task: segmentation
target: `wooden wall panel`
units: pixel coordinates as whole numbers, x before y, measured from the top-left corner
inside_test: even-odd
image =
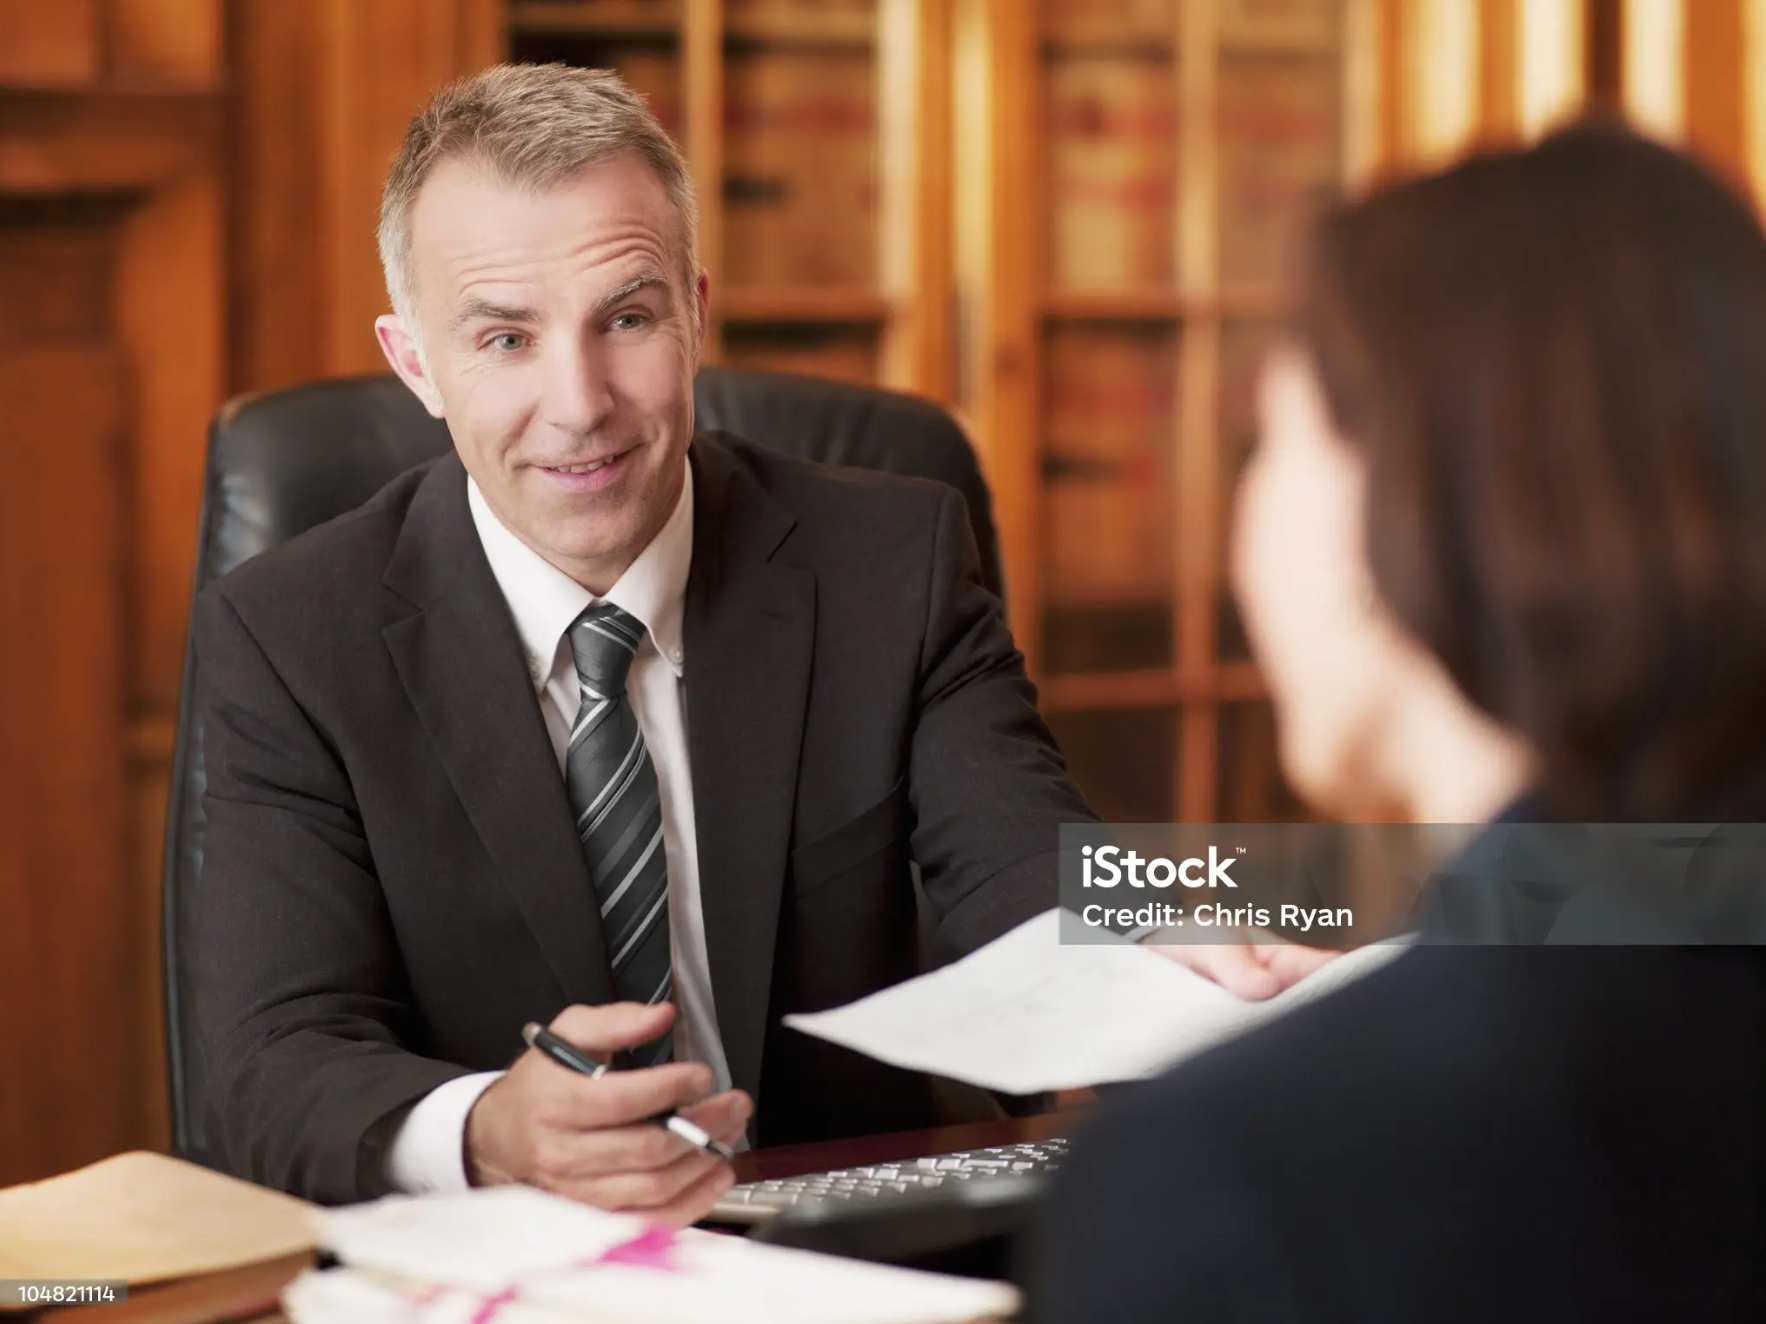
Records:
[[[1519,43],[1523,16],[1518,10],[1525,0],[1478,0],[1481,17],[1478,52],[1478,140],[1481,145],[1501,145],[1514,141],[1520,134],[1519,73]]]
[[[1743,44],[1740,58],[1744,72],[1744,137],[1749,180],[1756,206],[1766,210],[1766,0],[1745,0],[1743,11]]]
[[[1361,189],[1377,178],[1386,149],[1386,129],[1388,92],[1381,55],[1382,33],[1387,20],[1385,0],[1344,0],[1344,67],[1342,88],[1344,124],[1344,179],[1349,188]]]
[[[131,475],[128,516],[132,532],[129,604],[135,664],[129,675],[131,713],[138,719],[168,724],[173,718],[181,673],[201,484],[206,420],[227,391],[224,375],[222,186],[212,157],[205,151],[147,195],[129,215],[119,256],[115,290],[119,335],[130,348]]]
[[[324,296],[315,249],[317,211],[314,202],[319,170],[318,143],[310,106],[318,35],[305,6],[247,2],[229,4],[229,59],[237,86],[229,157],[230,255],[228,264],[229,380],[233,389],[260,389],[320,376],[319,312]]]
[[[100,67],[100,48],[98,0],[58,0],[54,3],[43,3],[39,0],[0,0],[0,86],[50,88],[86,87],[98,78]]]
[[[501,0],[318,0],[295,6],[281,0],[229,0],[230,56],[239,100],[233,149],[233,341],[230,367],[234,389],[268,389],[323,376],[380,370],[384,365],[372,333],[372,320],[387,307],[374,236],[384,175],[412,113],[442,83],[502,58]]]
[[[955,264],[965,356],[958,393],[992,490],[1005,568],[1008,616],[1019,622],[1035,622],[1042,593],[1040,457],[1036,446],[1039,387],[1036,295],[1042,276],[1035,218],[1042,214],[1034,162],[1039,148],[1029,133],[1010,130],[1039,122],[1035,16],[1031,7],[1012,0],[960,0],[953,14]],[[1034,674],[1040,662],[1038,631],[1020,626],[1016,640]]]
[[[1743,19],[1743,0],[1695,0],[1687,6],[1685,22],[1685,132],[1687,145],[1705,161],[1739,185],[1746,183],[1748,171],[1743,77],[1746,46]]]
[[[1586,94],[1588,66],[1586,0],[1517,0],[1516,55],[1516,99],[1518,126],[1523,136],[1534,137],[1574,114]]]
[[[716,0],[684,0],[681,52],[685,113],[685,143],[699,211],[698,254],[701,268],[707,276],[710,292],[708,325],[704,328],[704,362],[720,362],[723,341],[722,326],[726,273],[724,257],[724,133],[725,77],[723,53],[722,5]]]
[[[1406,156],[1418,168],[1435,168],[1449,162],[1473,146],[1479,135],[1483,12],[1480,0],[1411,0],[1405,34]]]
[[[222,30],[219,0],[107,0],[105,43],[111,82],[137,89],[212,88],[222,69]]]
[[[28,952],[0,951],[0,1050],[20,1069],[0,1072],[0,1182],[47,1174],[126,1148],[166,1143],[160,1020],[158,853],[197,512],[204,426],[224,391],[220,0],[111,0],[84,8],[94,49],[85,86],[0,92],[0,436],[9,479],[0,498],[0,557],[8,645],[0,662],[0,838],[0,926],[28,940]],[[68,1024],[89,1027],[85,1040],[66,1035]]]
[[[1390,173],[1403,161],[1407,153],[1406,94],[1408,86],[1406,59],[1413,16],[1409,0],[1370,0],[1377,6],[1375,28],[1376,60],[1380,103],[1379,158],[1373,173]]]
[[[0,220],[0,427],[7,477],[0,491],[0,615],[7,623],[0,656],[0,997],[0,1185],[46,1175],[140,1142],[146,1065],[135,1027],[141,944],[119,886],[127,876],[127,822],[119,747],[124,725],[122,674],[128,665],[123,620],[122,488],[114,479],[123,466],[122,357],[107,337],[101,303],[112,236],[89,222],[82,233],[20,231]],[[49,333],[23,309],[51,309]]]
[[[1680,142],[1685,130],[1685,48],[1687,0],[1622,0],[1618,16],[1621,48],[1621,91],[1623,111],[1640,127],[1670,142]],[[1690,0],[1695,6],[1706,0]]]
[[[885,331],[880,383],[947,402],[954,400],[955,362],[948,292],[952,286],[951,183],[951,98],[948,39],[936,29],[952,20],[943,0],[882,0],[877,87],[881,136],[880,272],[882,288],[895,307]]]

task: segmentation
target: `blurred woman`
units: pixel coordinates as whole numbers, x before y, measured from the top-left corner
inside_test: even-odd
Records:
[[[1766,239],[1746,205],[1690,160],[1614,126],[1578,126],[1525,151],[1487,156],[1340,208],[1315,228],[1289,343],[1264,367],[1261,443],[1240,487],[1234,584],[1277,709],[1285,773],[1319,811],[1348,820],[1402,816],[1418,822],[1676,823],[1766,821]],[[1756,947],[1427,948],[1137,1091],[1086,1131],[1059,1182],[1033,1259],[1033,1314],[1044,1321],[1766,1319],[1766,959]],[[1501,910],[1515,898],[1494,887],[1472,903]]]

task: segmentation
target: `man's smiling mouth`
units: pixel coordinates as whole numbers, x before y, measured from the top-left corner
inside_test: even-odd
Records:
[[[621,458],[629,452],[629,448],[592,461],[569,465],[549,466],[539,466],[555,473],[576,475],[594,472]]]

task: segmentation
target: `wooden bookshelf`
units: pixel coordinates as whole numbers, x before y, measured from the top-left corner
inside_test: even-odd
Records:
[[[1307,213],[1348,179],[1370,99],[1355,83],[1374,0],[959,0],[955,16],[957,285],[965,326],[960,402],[975,424],[996,494],[1013,624],[1074,772],[1100,812],[1115,819],[1274,820],[1302,812],[1277,772],[1273,720],[1225,583],[1233,487],[1255,435],[1254,376],[1283,314],[1287,253]]]
[[[699,195],[701,259],[712,281],[707,360],[875,382],[949,401],[953,388],[949,303],[948,28],[943,0],[508,0],[510,56],[617,69],[640,90],[686,151]]]

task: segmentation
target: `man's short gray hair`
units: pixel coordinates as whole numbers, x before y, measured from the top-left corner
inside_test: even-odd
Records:
[[[411,122],[385,182],[378,235],[379,248],[392,308],[420,346],[410,259],[413,208],[421,188],[439,164],[457,158],[475,159],[511,183],[539,190],[561,182],[583,169],[623,154],[636,155],[653,169],[675,211],[678,224],[677,250],[684,291],[697,327],[697,210],[690,173],[681,152],[635,92],[613,72],[548,64],[496,66],[444,86]]]

